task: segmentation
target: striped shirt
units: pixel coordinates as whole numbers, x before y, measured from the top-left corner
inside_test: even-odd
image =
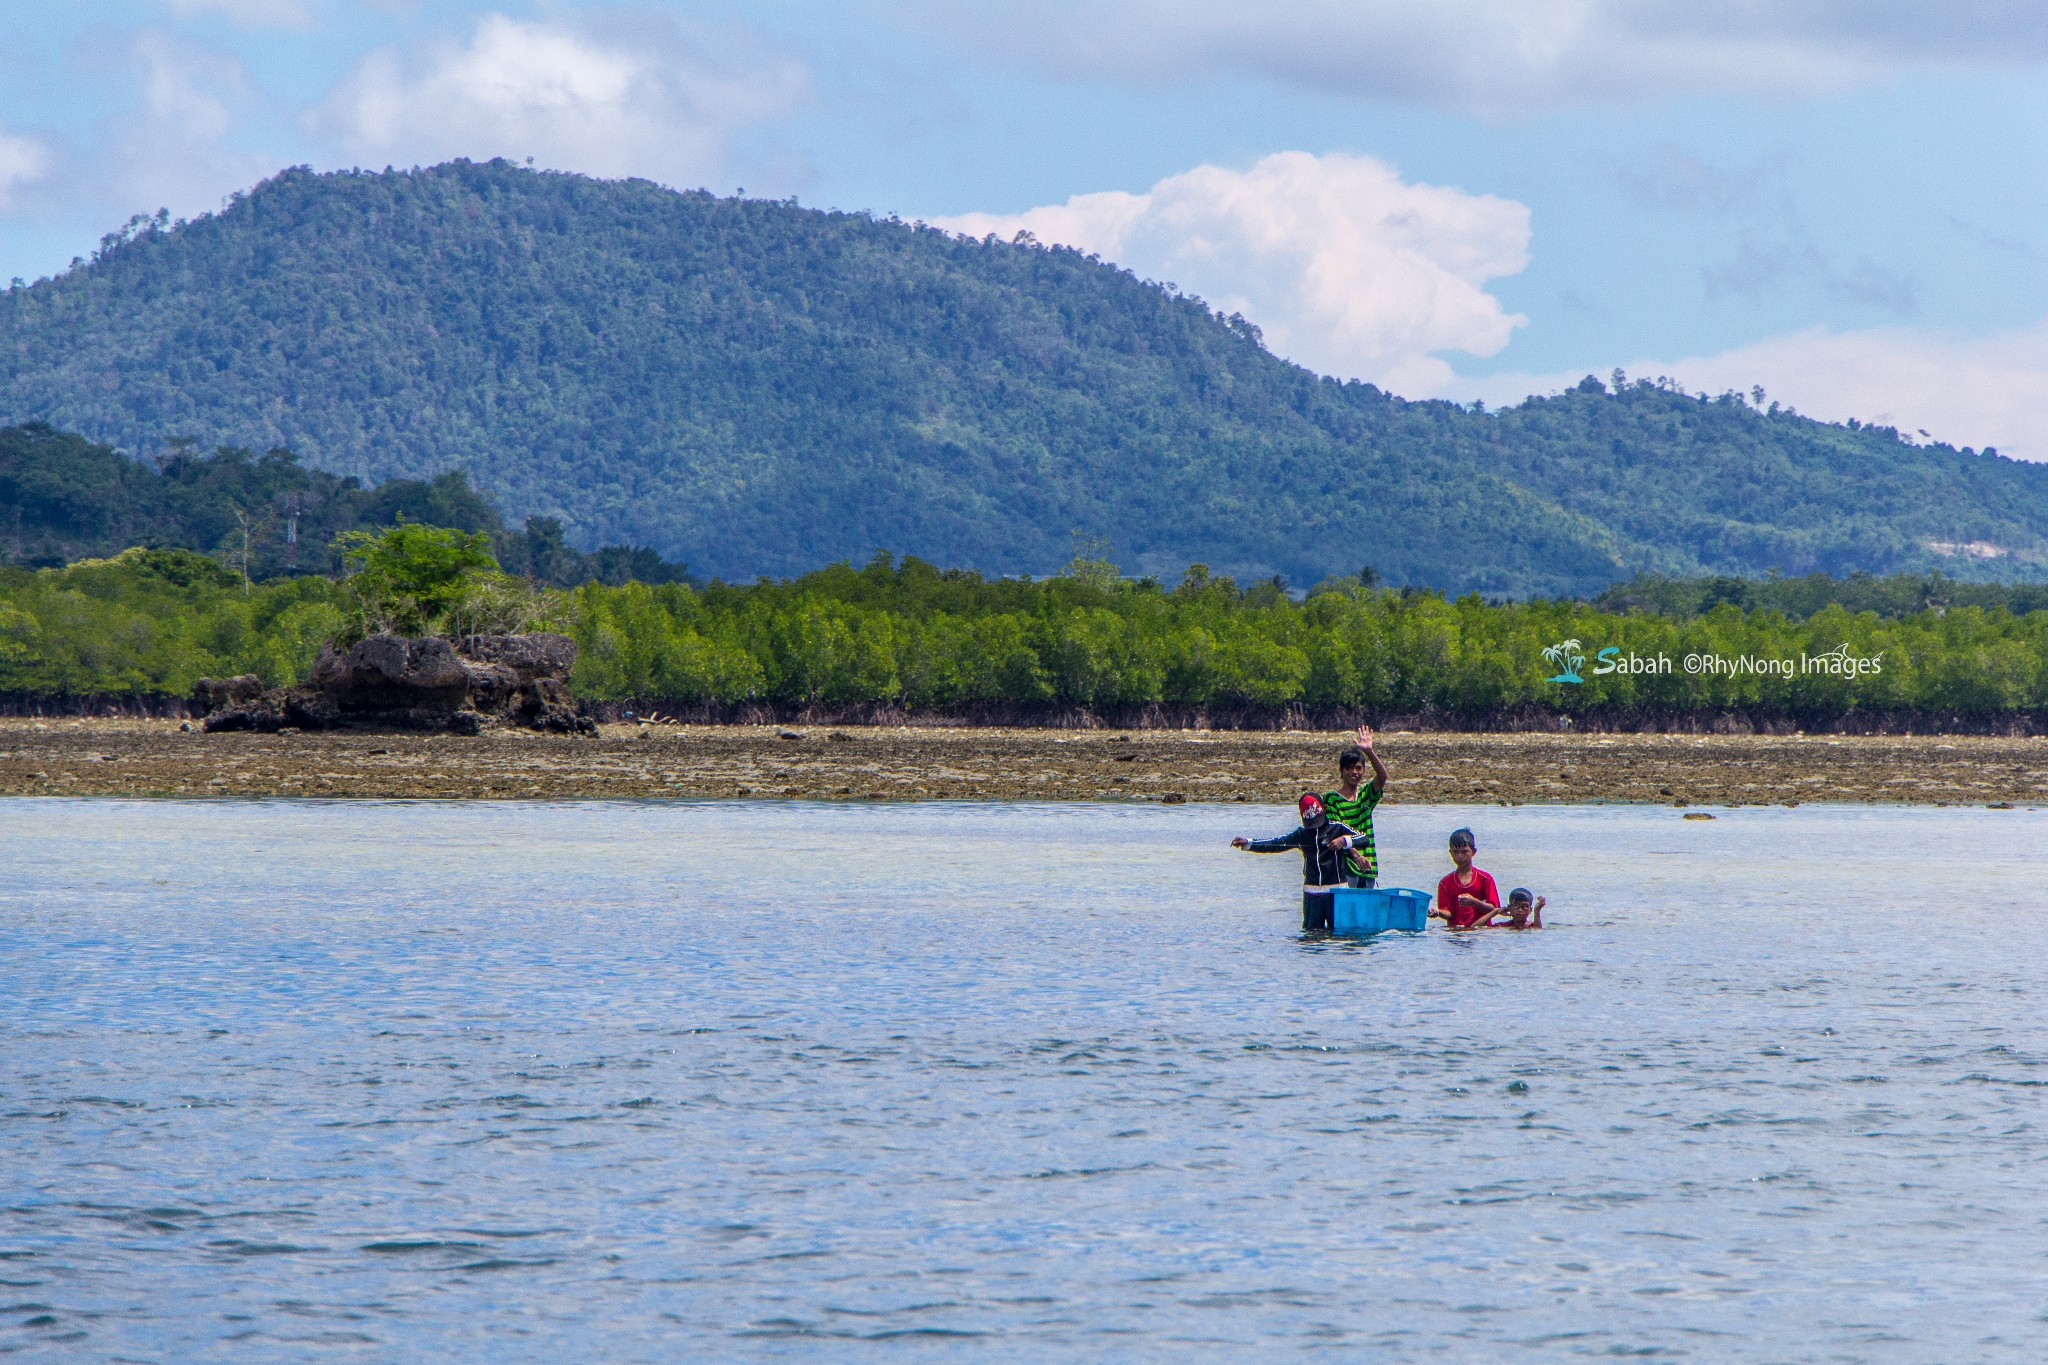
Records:
[[[1352,872],[1367,877],[1377,877],[1377,859],[1372,814],[1382,795],[1382,785],[1375,781],[1361,786],[1355,798],[1346,799],[1337,791],[1324,793],[1321,799],[1329,817],[1350,827],[1362,836],[1362,846],[1354,847],[1348,854]]]

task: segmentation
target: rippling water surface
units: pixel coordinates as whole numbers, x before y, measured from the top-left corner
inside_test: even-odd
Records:
[[[620,1361],[882,1353],[1148,1359],[1338,1350],[1407,1360],[1630,1355],[1787,1361],[2048,1359],[2044,832],[2038,812],[1749,808],[1706,822],[1651,808],[1388,809],[1380,823],[1392,881],[1432,885],[1450,826],[1477,826],[1483,867],[1551,897],[1551,931],[1306,944],[1296,938],[1298,860],[1233,854],[1228,836],[1283,831],[1292,813],[1238,807],[188,803],[6,800],[0,816],[0,1350],[95,1359]]]

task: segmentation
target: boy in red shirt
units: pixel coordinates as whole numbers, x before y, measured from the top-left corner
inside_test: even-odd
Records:
[[[1498,889],[1489,873],[1472,866],[1477,842],[1470,828],[1461,828],[1452,832],[1449,839],[1449,852],[1456,868],[1439,882],[1435,907],[1430,917],[1444,919],[1450,929],[1471,929],[1501,910]]]

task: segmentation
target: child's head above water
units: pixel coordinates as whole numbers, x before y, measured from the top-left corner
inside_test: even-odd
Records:
[[[1476,850],[1476,840],[1470,828],[1462,827],[1453,831],[1449,837],[1449,852],[1453,860],[1461,869],[1468,866]]]

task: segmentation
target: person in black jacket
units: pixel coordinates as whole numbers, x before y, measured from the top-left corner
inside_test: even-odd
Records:
[[[1346,853],[1354,840],[1363,845],[1365,837],[1343,823],[1329,819],[1318,796],[1306,792],[1299,801],[1301,824],[1296,829],[1280,837],[1257,841],[1239,837],[1232,840],[1233,847],[1257,853],[1278,853],[1292,849],[1300,851],[1304,860],[1303,929],[1306,933],[1332,933],[1335,889],[1347,884],[1348,864]]]

